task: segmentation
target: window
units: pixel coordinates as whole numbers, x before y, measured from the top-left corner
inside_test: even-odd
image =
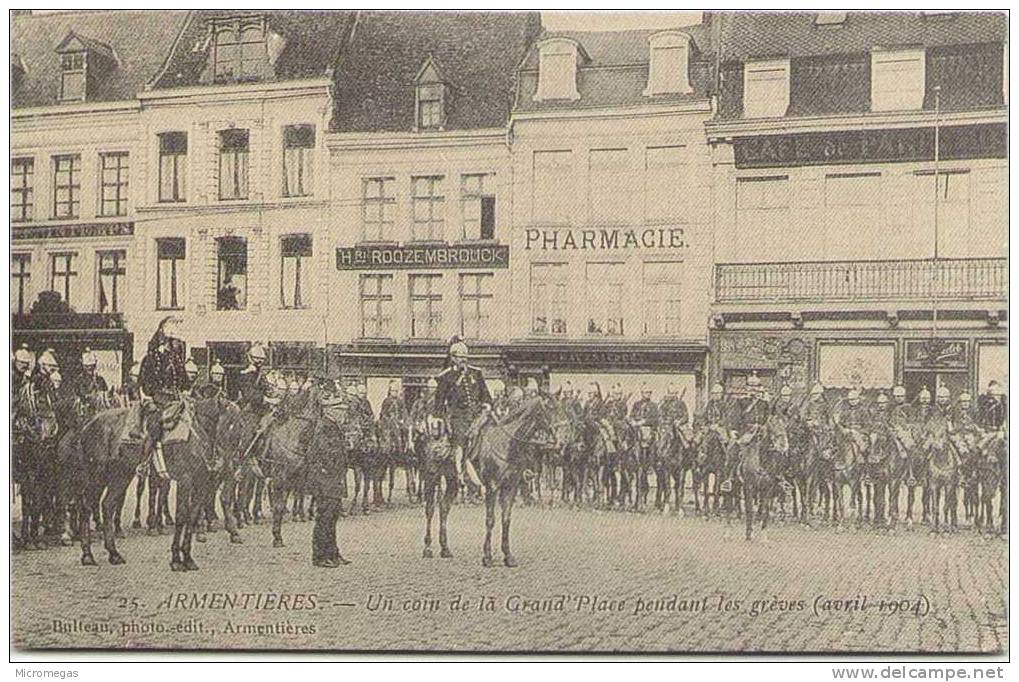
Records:
[[[587,263],[586,268],[587,298],[589,309],[587,327],[587,334],[611,336],[623,336],[623,292],[626,263]]]
[[[160,154],[159,169],[159,202],[179,202],[184,201],[186,196],[185,192],[186,166],[188,147],[187,132],[167,132],[159,135]]]
[[[31,221],[33,214],[34,164],[34,159],[29,158],[12,159],[11,172],[11,222],[18,222]]]
[[[790,82],[789,78],[790,70],[789,60],[768,60],[770,61],[749,62],[744,65],[744,84],[743,115],[747,118],[768,118],[785,116],[789,105]]]
[[[267,51],[262,18],[248,18],[218,22],[214,27],[214,78],[215,82],[255,80],[261,77],[264,66],[267,62]]]
[[[115,153],[100,154],[101,177],[100,198],[100,216],[124,216],[127,212],[128,190],[128,155],[125,151]]]
[[[444,124],[444,85],[440,83],[430,83],[417,86],[417,104],[418,116],[417,121],[419,129],[440,129]]]
[[[86,95],[86,66],[87,62],[85,52],[61,54],[61,91],[60,98],[65,101],[84,100]]]
[[[533,159],[533,221],[537,223],[554,224],[569,224],[571,217],[571,204],[572,198],[567,188],[572,180],[572,151],[535,151]]]
[[[749,177],[737,179],[737,195],[736,200],[737,210],[776,210],[787,209],[789,205],[788,176],[770,176],[768,177]]]
[[[656,262],[644,264],[644,322],[643,333],[647,336],[670,336],[680,334],[681,274],[682,262]]]
[[[466,240],[494,239],[496,198],[495,193],[495,174],[467,174],[462,176],[461,183],[462,238]]]
[[[78,218],[80,211],[80,182],[81,160],[79,155],[64,155],[54,157],[54,218]]]
[[[687,150],[685,146],[648,147],[646,151],[645,201],[646,220],[650,223],[674,221],[681,216],[687,203]]]
[[[248,199],[248,175],[249,131],[241,129],[222,130],[219,134],[220,149],[219,162],[219,199],[226,200]]]
[[[440,241],[444,239],[444,197],[441,192],[442,176],[412,177],[412,205],[413,209],[412,240]]]
[[[50,255],[50,289],[59,293],[67,305],[73,305],[73,289],[78,273],[75,269],[75,263],[76,253],[55,253]]]
[[[591,149],[589,159],[589,180],[588,195],[589,217],[591,223],[596,224],[612,223],[617,224],[627,222],[632,216],[630,205],[634,194],[631,190],[631,170],[627,149]]]
[[[970,220],[970,174],[963,170],[940,171],[937,177],[937,218],[939,235],[942,249],[947,249],[949,253],[967,248],[972,245],[964,244],[969,236]],[[919,225],[931,229],[934,223],[935,185],[934,174],[930,172],[919,172],[914,175],[916,187],[914,203],[914,209]],[[929,229],[924,229],[928,234],[933,232]],[[967,252],[953,255],[969,255]]]
[[[394,241],[394,216],[396,207],[395,190],[395,178],[389,177],[379,177],[377,178],[366,178],[363,182],[363,201],[362,205],[363,223],[363,240],[368,241]]]
[[[861,174],[830,174],[825,177],[825,203],[827,207],[871,206],[880,200],[880,173],[865,173]]]
[[[441,338],[442,313],[441,309],[442,297],[440,288],[442,275],[413,275],[409,276],[410,286],[411,330],[410,337],[415,338]]]
[[[393,297],[392,293],[393,275],[382,275],[368,274],[360,276],[361,328],[361,336],[365,338],[389,338],[393,336],[391,328],[393,307]]]
[[[815,25],[820,26],[840,26],[845,23],[847,16],[847,12],[843,11],[826,11],[822,12],[818,12],[815,18]]]
[[[10,293],[11,313],[19,315],[27,313],[27,302],[31,277],[31,254],[13,254],[11,262],[11,286]]]
[[[312,192],[313,151],[315,146],[315,127],[311,125],[289,125],[284,128],[283,193],[285,197],[295,197],[310,196]]]
[[[568,267],[566,263],[533,263],[531,267],[531,298],[532,316],[531,333],[537,334],[565,335],[567,331],[567,312],[569,304],[568,290],[569,286]]]
[[[184,238],[165,238],[157,240],[157,276],[156,287],[157,299],[156,306],[157,310],[180,310],[184,307],[183,302],[184,262],[186,255],[186,243]]]
[[[126,252],[122,250],[97,252],[97,312],[122,312],[125,294],[124,290],[126,279]]]
[[[224,237],[217,239],[217,310],[242,310],[246,308],[247,246],[246,239],[239,237]]]
[[[286,309],[306,308],[306,297],[308,272],[313,254],[312,245],[312,236],[308,234],[294,234],[282,236],[281,243],[280,306]]]
[[[917,110],[922,109],[925,91],[925,50],[884,51],[873,51],[871,57],[871,111]]]
[[[577,47],[574,42],[560,40],[546,42],[539,47],[539,69],[537,90],[534,97],[536,101],[561,99],[574,100],[579,99],[576,81],[577,59]]]
[[[461,337],[469,339],[476,339],[484,337],[488,329],[493,302],[493,295],[492,286],[495,276],[491,273],[472,273],[459,275],[460,314],[461,323],[460,328]]]
[[[689,39],[684,34],[670,32],[657,34],[649,38],[650,54],[648,84],[644,94],[650,96],[661,94],[684,93],[691,92],[688,73]]]

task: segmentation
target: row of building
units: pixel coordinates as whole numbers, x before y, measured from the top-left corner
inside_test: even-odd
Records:
[[[398,377],[411,395],[442,365],[450,336],[467,338],[475,361],[493,382],[612,383],[678,386],[692,408],[714,381],[737,389],[752,372],[774,385],[892,386],[978,391],[992,378],[1007,383],[1007,17],[989,13],[704,13],[700,24],[659,31],[552,32],[535,13],[206,10],[18,13],[12,18],[11,295],[14,341],[74,355],[87,345],[101,356],[101,369],[117,384],[163,316],[181,316],[191,355],[202,365],[214,357],[235,373],[252,341],[267,343],[273,366],[365,379],[373,396]]]

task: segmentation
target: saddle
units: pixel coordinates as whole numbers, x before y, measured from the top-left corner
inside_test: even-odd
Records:
[[[186,442],[190,439],[192,428],[193,412],[185,400],[170,402],[161,412],[160,419],[163,430],[162,444],[181,443]]]
[[[142,446],[144,435],[135,428],[141,422],[143,406],[142,402],[135,402],[127,407],[127,417],[121,430],[119,441],[122,444]]]

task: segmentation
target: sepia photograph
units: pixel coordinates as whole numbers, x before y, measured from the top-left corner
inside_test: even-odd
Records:
[[[783,657],[972,656],[988,665],[1009,655],[1008,433],[1009,341],[1008,11],[727,11],[623,12],[193,8],[176,10],[9,10],[10,302],[10,657],[120,657],[139,652],[274,654]]]

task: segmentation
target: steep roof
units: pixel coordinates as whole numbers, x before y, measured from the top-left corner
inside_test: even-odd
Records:
[[[520,66],[519,85],[514,110],[523,112],[570,109],[636,106],[651,103],[675,103],[706,98],[711,83],[712,64],[709,27],[703,23],[698,25],[675,27],[675,31],[688,35],[691,39],[689,77],[693,92],[686,94],[669,94],[650,97],[643,94],[647,85],[650,53],[649,38],[663,30],[593,31],[544,31],[537,42],[564,37],[577,43],[584,54],[578,70],[577,88],[581,98],[575,102],[555,101],[533,101],[538,85],[538,50],[536,46],[531,48]]]
[[[209,26],[211,21],[222,18],[257,15],[265,17],[268,31],[282,37],[282,50],[275,57],[272,67],[270,80],[288,80],[326,76],[331,72],[354,23],[356,12],[325,10],[292,10],[278,11],[233,9],[229,10],[202,10],[193,12],[163,71],[158,74],[154,88],[168,88],[195,85],[211,82],[206,68],[212,49]]]
[[[160,68],[187,16],[186,11],[140,11],[112,10],[13,15],[11,19],[11,52],[17,55],[24,67],[24,72],[12,94],[12,109],[59,104],[61,69],[57,48],[73,33],[84,45],[111,50],[116,57],[100,77],[90,82],[88,101],[117,101],[130,100]]]
[[[961,12],[945,15],[925,15],[920,12],[848,12],[844,23],[832,26],[815,25],[816,12],[734,12],[718,13],[717,17],[722,23],[719,47],[723,61],[742,61],[749,58],[817,56],[869,51],[872,47],[913,45],[924,47],[1003,41],[1007,38],[1008,20],[1003,12]]]
[[[343,132],[411,131],[415,124],[415,80],[429,56],[447,82],[445,130],[460,130],[505,126],[512,103],[516,70],[528,46],[540,29],[540,16],[533,12],[360,12],[350,43],[345,49],[335,74],[335,105],[332,129]]]

